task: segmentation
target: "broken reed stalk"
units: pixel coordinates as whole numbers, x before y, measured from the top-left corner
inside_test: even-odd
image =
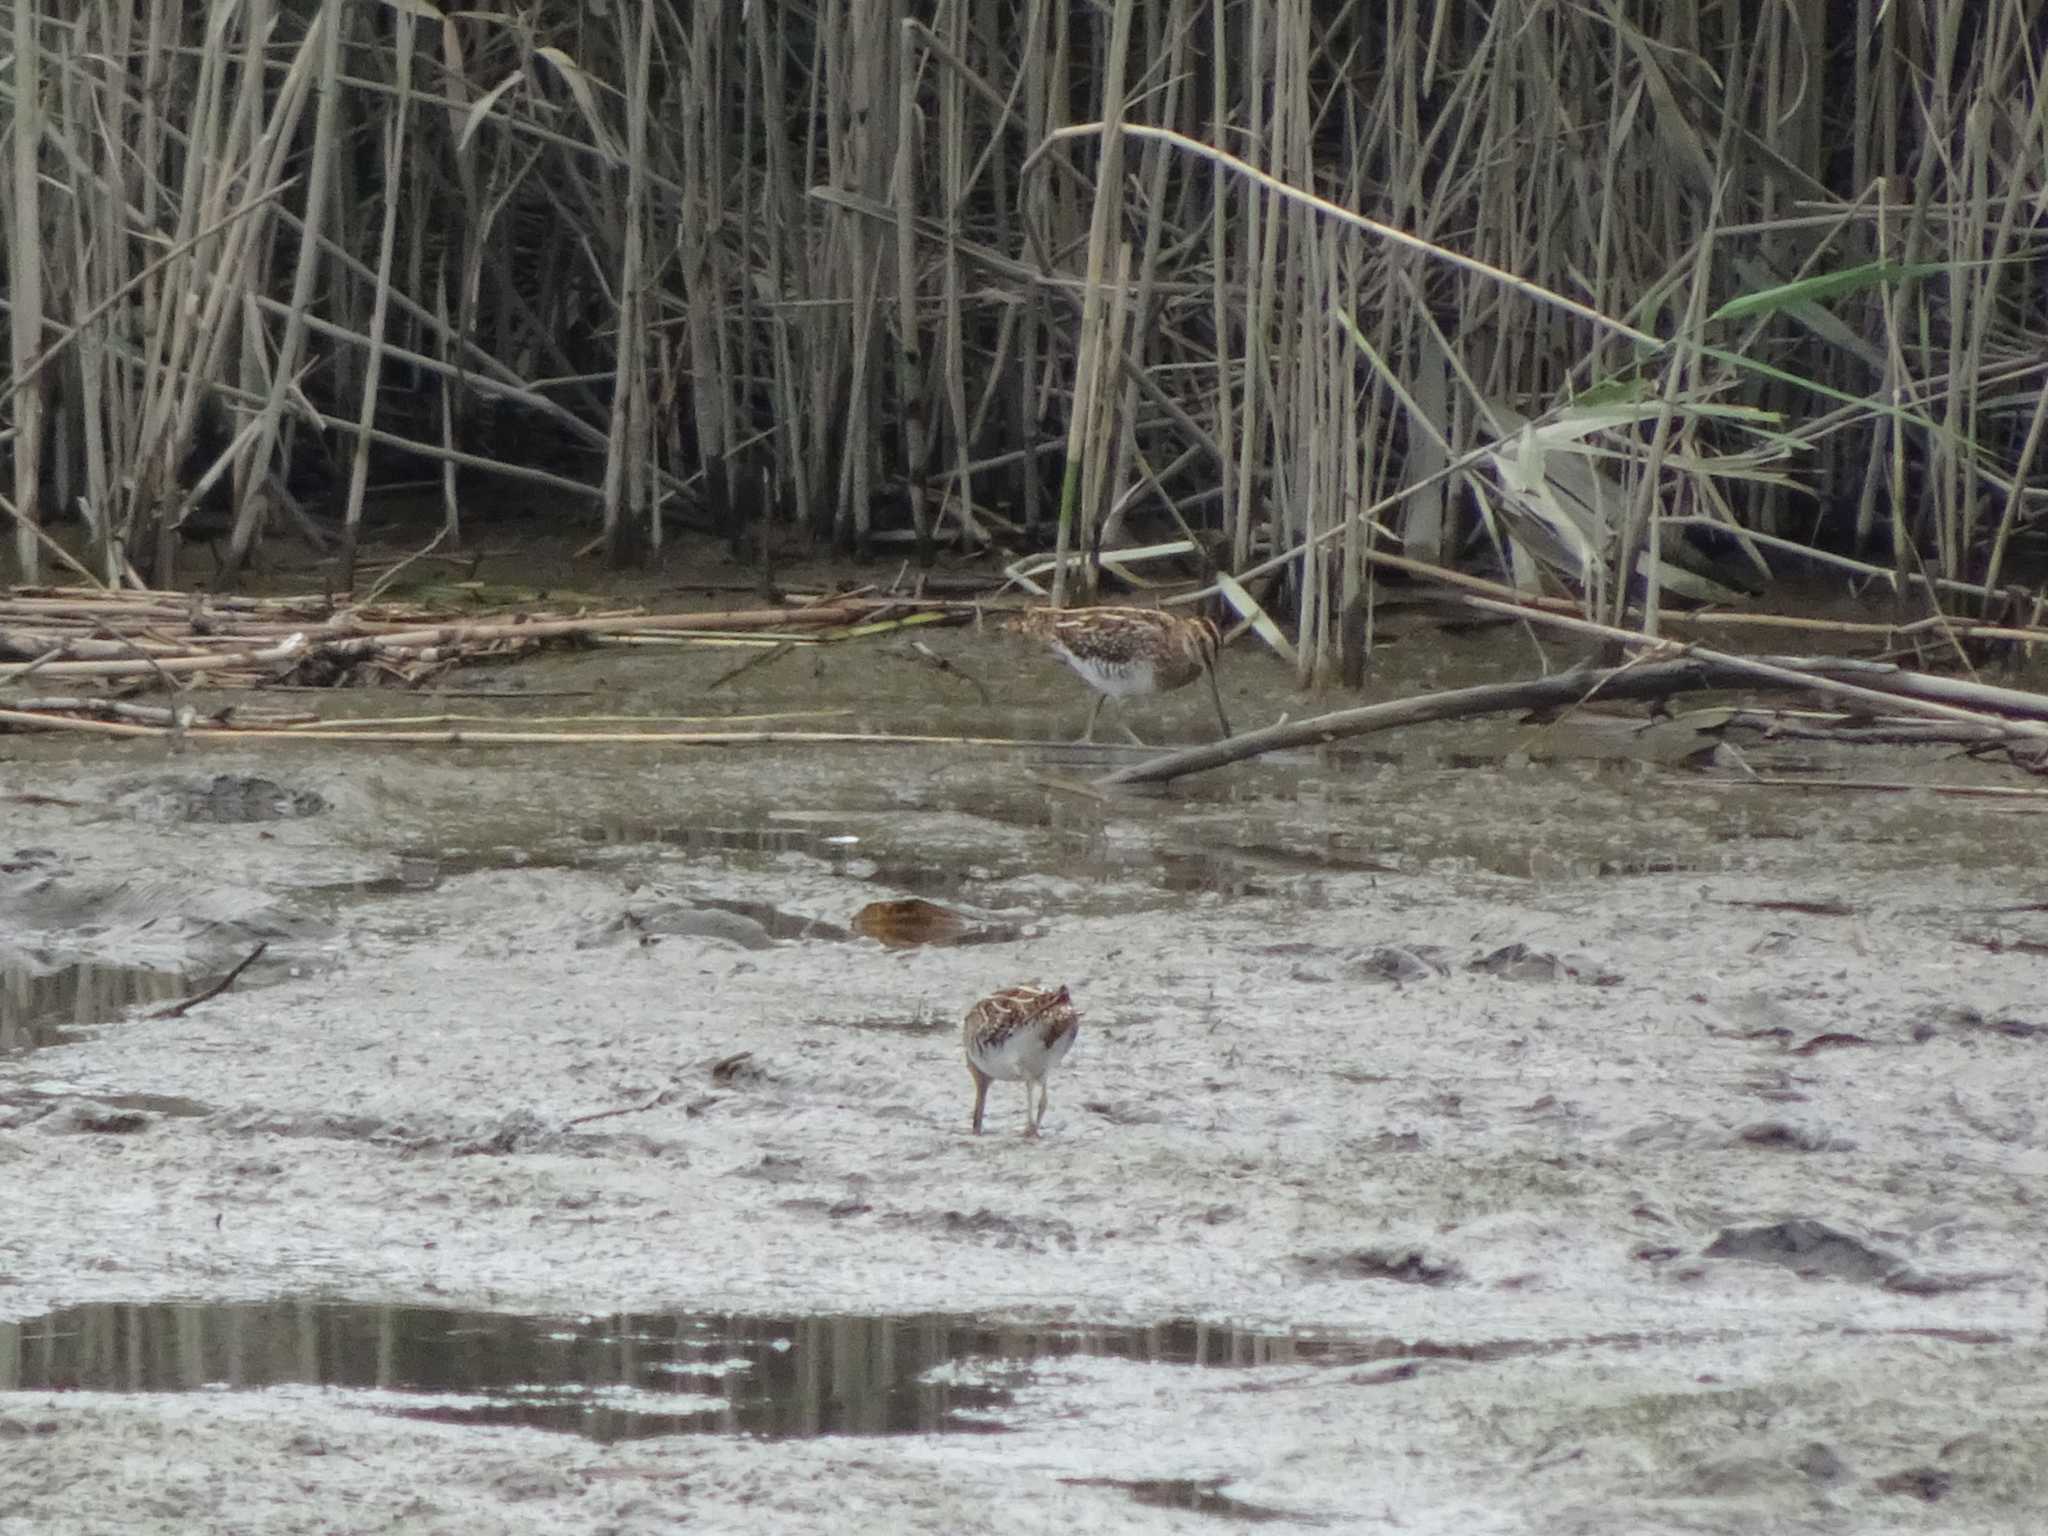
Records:
[[[194,655],[171,655],[121,660],[65,661],[0,668],[0,686],[15,682],[29,675],[110,679],[149,675],[178,676],[199,672],[219,672],[254,669],[293,659],[303,653],[303,643],[288,639],[278,644],[254,649]]]
[[[2009,785],[1922,784],[1906,781],[1845,778],[1822,780],[1766,775],[1739,781],[1758,788],[1869,793],[1920,793],[1952,798],[1974,798],[2020,800],[2048,799],[2048,789]]]
[[[333,744],[503,747],[620,745],[714,747],[801,745],[961,747],[1042,750],[1071,748],[1071,742],[1002,737],[813,731],[540,731],[497,729],[351,730],[337,723],[332,727],[251,728],[216,725],[194,717],[166,727],[0,708],[0,726],[134,739],[176,739],[183,742],[247,745],[289,741]],[[1092,751],[1141,752],[1148,748],[1099,742]]]
[[[2048,736],[2048,726],[2025,723],[2034,720],[2048,721],[2048,696],[1913,672],[1885,663],[1836,658],[1762,658],[1741,656],[1692,645],[1677,647],[1668,642],[1647,640],[1634,632],[1554,613],[1526,613],[1519,604],[1468,594],[1459,600],[1467,607],[1530,619],[1546,626],[1637,648],[1648,646],[1651,657],[1674,652],[1713,665],[1784,685],[1812,687],[1834,696],[1874,705],[1892,704],[1924,716],[1966,721],[1998,720],[1986,712],[2003,710],[2025,718],[2008,722],[2013,734],[2030,737]],[[1975,700],[1980,708],[1965,708],[1936,696]],[[1831,669],[1847,675],[1841,678],[1824,676]],[[1859,675],[1867,681],[1859,683],[1848,679]]]
[[[1956,640],[1979,639],[2048,645],[2048,624],[2024,627],[1973,622],[1936,613],[1917,619],[1893,622],[1824,620],[1783,614],[1667,610],[1660,621],[1669,628],[1761,627],[1846,635],[1866,634],[1905,638],[1925,633]],[[1569,599],[1521,593],[1511,586],[1437,564],[1377,549],[1367,549],[1362,555],[1370,566],[1392,570],[1437,583],[1455,593],[1495,599],[1520,619],[1541,612],[1563,619],[1574,618],[1581,605]],[[1619,629],[1605,632],[1596,627],[1583,632],[1640,642],[1644,637],[1634,630]],[[1248,575],[1280,563],[1279,556]],[[1315,537],[1325,540],[1339,530],[1330,529]],[[1993,596],[1982,589],[1971,589],[1976,595]]]
[[[252,549],[261,519],[276,504],[270,494],[256,495],[253,488],[271,480],[271,465],[290,457],[279,448],[287,396],[299,392],[300,358],[307,341],[306,317],[322,274],[322,223],[332,211],[328,188],[336,170],[340,40],[344,11],[339,6],[322,6],[287,72],[287,94],[300,71],[317,76],[314,122],[306,196],[305,228],[297,249],[288,315],[277,355],[268,362],[268,389],[262,409],[234,463],[235,486],[241,497],[229,535],[229,568],[239,569]],[[262,370],[254,337],[246,337],[241,357],[252,370],[245,383]],[[159,567],[159,583],[169,584],[171,570]]]
[[[390,315],[400,199],[395,193],[401,185],[413,105],[412,83],[417,17],[411,10],[400,6],[393,19],[395,34],[392,60],[395,72],[394,101],[381,126],[385,188],[376,255],[375,277],[353,451],[350,460],[341,545],[337,553],[333,583],[338,591],[354,590],[356,555],[370,464],[370,429],[375,425]]]
[[[1128,60],[1133,0],[1113,0],[1103,93],[1103,119],[1097,147],[1099,156],[1086,252],[1076,367],[1070,413],[1066,471],[1061,492],[1052,600],[1055,607],[1067,605],[1067,555],[1074,550],[1091,551],[1101,507],[1102,477],[1113,422],[1107,407],[1119,393],[1110,359],[1121,352],[1121,336],[1110,329],[1108,278],[1114,254],[1120,280],[1128,277],[1128,253],[1121,241],[1121,211],[1125,195],[1122,176],[1125,73]],[[1095,572],[1089,567],[1084,584],[1092,599],[1095,589]]]
[[[1597,701],[1661,699],[1690,691],[1764,686],[1812,691],[1875,703],[1921,715],[1975,723],[2004,743],[2048,744],[2048,723],[2012,720],[1885,692],[1831,675],[1834,670],[1869,677],[1871,664],[1799,658],[1795,667],[1731,656],[1690,653],[1676,659],[1645,661],[1608,669],[1578,669],[1544,678],[1472,687],[1337,711],[1169,753],[1101,775],[1095,782],[1104,786],[1163,783],[1276,751],[1317,746],[1411,725],[1496,714],[1570,708]]]
[[[47,403],[47,381],[39,374],[27,377],[40,347],[45,314],[45,249],[39,155],[47,128],[44,38],[55,18],[45,16],[42,0],[14,0],[11,46],[11,161],[0,201],[0,229],[4,229],[9,270],[7,280],[11,375],[28,383],[13,390],[11,456],[16,560],[21,570],[33,580],[44,543],[40,539],[43,426]]]

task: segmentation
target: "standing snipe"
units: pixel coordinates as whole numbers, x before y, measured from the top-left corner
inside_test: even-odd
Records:
[[[1158,609],[1127,607],[1095,607],[1072,609],[1037,608],[1025,611],[1012,622],[1017,630],[1049,643],[1055,652],[1098,691],[1082,739],[1089,742],[1105,700],[1175,690],[1206,674],[1224,737],[1233,734],[1221,704],[1214,666],[1222,639],[1216,625],[1206,618],[1177,616]]]
[[[1047,1103],[1046,1077],[1063,1059],[1074,1043],[1080,1019],[1065,985],[1051,992],[1032,986],[1012,986],[977,1003],[964,1017],[962,1035],[967,1065],[976,1089],[971,1129],[979,1135],[991,1080],[1023,1080],[1026,1091],[1026,1136],[1037,1136]],[[1038,1088],[1034,1109],[1032,1089]]]

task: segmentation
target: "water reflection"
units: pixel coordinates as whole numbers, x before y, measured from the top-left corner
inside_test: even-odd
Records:
[[[25,1052],[61,1042],[68,1029],[115,1020],[138,1004],[172,1001],[192,991],[188,977],[178,972],[90,962],[51,968],[20,959],[0,959],[0,1056]]]
[[[958,1362],[1102,1355],[1180,1365],[1250,1365],[1321,1357],[1336,1344],[1177,1322],[1142,1328],[1006,1328],[959,1317],[684,1315],[567,1320],[423,1308],[289,1301],[251,1304],[94,1305],[0,1327],[0,1390],[184,1391],[210,1387],[253,1389],[291,1382],[439,1397],[394,1411],[454,1422],[525,1425],[578,1432],[602,1440],[681,1432],[793,1436],[959,1432],[1001,1428],[990,1415],[1007,1397],[982,1371],[962,1382],[937,1369]]]

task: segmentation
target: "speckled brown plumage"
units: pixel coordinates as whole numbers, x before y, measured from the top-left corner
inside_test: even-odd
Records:
[[[1094,607],[1070,609],[1039,608],[1025,611],[1013,621],[1017,630],[1045,642],[1098,692],[1081,740],[1090,741],[1105,700],[1176,690],[1206,674],[1224,737],[1233,734],[1222,707],[1214,668],[1222,640],[1217,626],[1207,618],[1175,615],[1158,609],[1127,607]]]
[[[1080,1018],[1064,985],[1053,991],[1021,984],[1003,989],[975,1004],[963,1019],[962,1037],[967,1066],[976,1088],[971,1128],[976,1135],[981,1132],[988,1089],[991,1080],[1021,1080],[1025,1083],[1026,1135],[1037,1137],[1048,1099],[1045,1077],[1062,1061],[1077,1037]],[[1033,1084],[1037,1089],[1035,1109],[1033,1102]]]

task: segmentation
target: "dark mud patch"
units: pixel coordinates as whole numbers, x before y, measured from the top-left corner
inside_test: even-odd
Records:
[[[1071,1486],[1103,1487],[1124,1490],[1139,1505],[1202,1514],[1251,1524],[1278,1522],[1314,1524],[1320,1522],[1280,1509],[1235,1498],[1221,1491],[1229,1479],[1161,1479],[1065,1478],[1060,1481]]]
[[[0,1391],[109,1392],[250,1391],[301,1384],[372,1393],[380,1410],[447,1423],[526,1426],[581,1434],[600,1441],[683,1433],[784,1437],[997,1432],[1011,1396],[1003,1383],[1044,1362],[1087,1355],[1167,1366],[1217,1368],[1314,1361],[1344,1348],[1341,1342],[1175,1321],[1147,1327],[1000,1326],[963,1316],[771,1316],[684,1314],[652,1317],[556,1318],[320,1301],[241,1304],[92,1305],[0,1327]]]
[[[57,1128],[47,1123],[50,1116],[72,1105],[83,1106],[83,1116],[89,1119],[96,1111],[116,1116],[135,1114],[154,1119],[199,1119],[215,1113],[214,1107],[184,1096],[143,1093],[97,1095],[89,1099],[75,1095],[29,1088],[0,1092],[0,1128],[14,1128],[41,1123],[46,1130]],[[145,1129],[146,1124],[120,1127],[124,1130]]]
[[[1344,1251],[1319,1251],[1296,1255],[1292,1262],[1298,1273],[1312,1279],[1376,1280],[1433,1286],[1456,1284],[1467,1276],[1463,1267],[1455,1261],[1411,1248],[1362,1248]]]
[[[1832,1278],[1867,1284],[1903,1294],[1928,1296],[1974,1288],[2012,1277],[1989,1273],[1937,1275],[1918,1270],[1896,1256],[1814,1219],[1797,1219],[1763,1226],[1724,1229],[1704,1251],[1704,1257],[1780,1265],[1803,1278]]]
[[[973,905],[973,897],[1018,879],[1035,879],[1046,871],[1033,849],[1043,836],[1043,817],[1035,812],[1013,824],[1029,839],[1012,846],[984,837],[952,846],[943,842],[895,852],[886,843],[902,830],[873,815],[851,815],[845,823],[735,827],[616,819],[582,826],[576,837],[592,848],[647,846],[674,851],[716,867],[757,865],[794,855],[814,861],[822,872],[932,900]],[[1331,849],[1296,850],[1274,843],[1237,843],[1227,846],[1171,847],[1150,842],[1131,848],[1091,840],[1062,859],[1060,872],[1095,885],[1124,880],[1171,897],[1257,898],[1295,892],[1301,879],[1321,875],[1392,875],[1399,869],[1370,856]],[[1001,808],[984,801],[975,808],[982,820],[1005,823]],[[972,914],[980,922],[997,921],[990,914]],[[834,829],[857,824],[865,833]]]
[[[205,776],[166,776],[119,787],[115,798],[130,801],[141,814],[164,820],[216,825],[235,825],[306,818],[324,814],[331,808],[326,798],[313,790],[295,789],[262,775],[224,774]]]
[[[104,1099],[79,1096],[35,1095],[0,1096],[0,1128],[13,1129],[30,1127],[44,1135],[134,1136],[152,1129],[164,1118],[198,1118],[210,1112],[194,1101],[159,1095],[119,1095]]]
[[[1415,945],[1382,945],[1352,960],[1345,967],[1345,972],[1355,980],[1399,985],[1433,981],[1450,974],[1450,962],[1441,946],[1419,944]]]
[[[587,861],[567,854],[556,854],[519,847],[490,847],[448,852],[406,848],[391,851],[387,867],[380,873],[318,883],[305,888],[309,893],[347,897],[389,897],[438,890],[445,882],[463,877],[516,870],[523,871],[576,870],[589,867]]]
[[[806,940],[847,941],[855,934],[837,923],[789,912],[766,902],[706,897],[679,898],[650,891],[626,898],[617,915],[592,924],[576,941],[579,948],[596,948],[621,941],[655,945],[666,939],[703,939],[729,943],[744,949],[767,949],[782,941]],[[450,880],[501,873],[605,872],[606,865],[573,852],[534,852],[517,848],[492,848],[451,855],[413,852],[396,855],[391,868],[375,875],[322,884],[315,891],[347,898],[376,899],[438,891]]]
[[[1965,1005],[1957,1005],[1944,1010],[1940,1021],[1956,1032],[1976,1031],[2012,1039],[2032,1039],[2048,1037],[2048,1023],[2024,1019],[2011,1014],[1987,1016],[1979,1010]],[[1935,1031],[1931,1029],[1924,1031],[1916,1026],[1914,1033],[1915,1041],[1931,1038]]]
[[[292,912],[269,892],[248,885],[139,865],[131,848],[121,846],[77,858],[43,849],[26,850],[0,871],[0,989],[14,986],[9,977],[42,977],[69,961],[90,958],[92,968],[78,967],[78,979],[94,982],[103,973],[151,971],[161,976],[208,963],[225,954],[244,955],[258,942],[302,952],[333,937],[327,923]],[[102,875],[92,868],[95,863],[114,872]]]
[[[1080,1238],[1073,1224],[1057,1217],[1013,1216],[983,1206],[970,1212],[957,1209],[938,1211],[889,1213],[879,1225],[884,1229],[934,1234],[944,1239],[983,1244],[994,1248],[1029,1253],[1076,1250]]]
[[[1912,1497],[1926,1503],[1938,1502],[1951,1491],[1955,1481],[1952,1474],[1938,1468],[1916,1467],[1875,1479],[1873,1486],[1880,1493]]]
[[[1568,981],[1603,987],[1617,986],[1623,979],[1619,974],[1584,959],[1560,956],[1518,941],[1494,950],[1467,963],[1467,971],[1519,982],[1555,982]]]

